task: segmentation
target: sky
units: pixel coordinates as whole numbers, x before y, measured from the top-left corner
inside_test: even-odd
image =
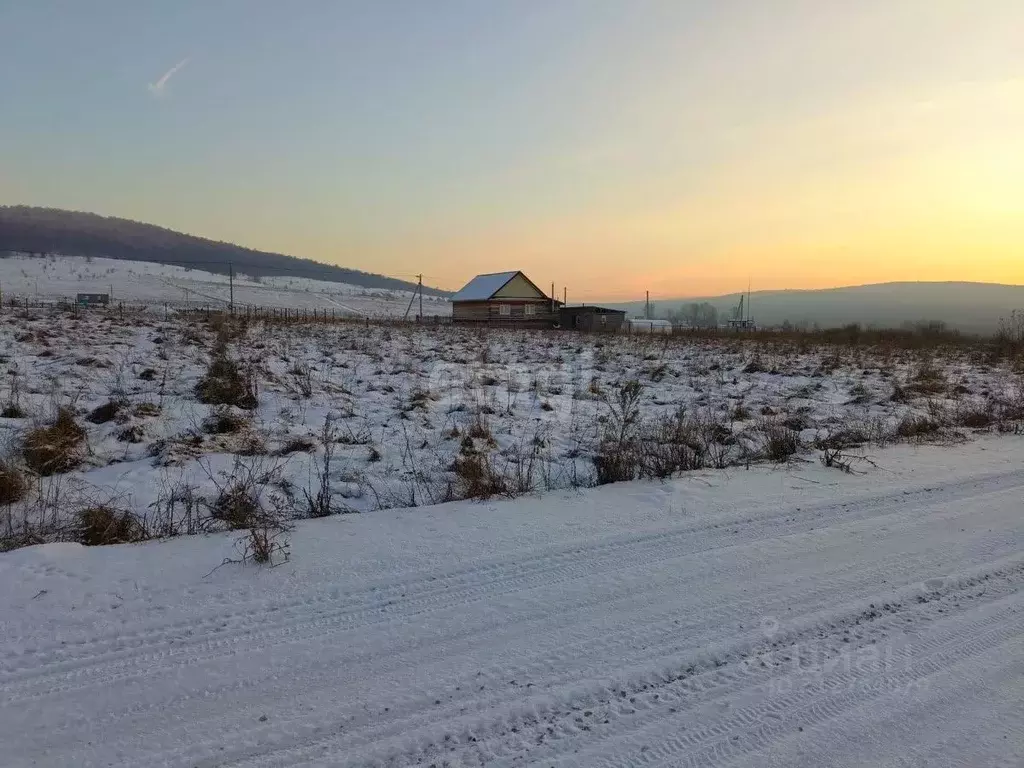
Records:
[[[405,278],[423,272],[426,284],[455,290],[475,273],[522,268],[538,285],[566,287],[570,301],[711,295],[746,289],[812,288],[900,280],[973,280],[1024,284],[1024,3],[1020,0],[452,0],[176,0],[0,0],[0,203],[52,206],[132,218],[220,240]]]

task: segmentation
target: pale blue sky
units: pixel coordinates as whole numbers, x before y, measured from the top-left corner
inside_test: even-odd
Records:
[[[752,273],[761,285],[796,280],[807,268],[800,260],[761,270],[764,254],[859,245],[880,268],[893,259],[874,252],[921,233],[928,215],[907,202],[917,187],[931,189],[935,180],[984,186],[972,199],[1024,190],[978,166],[1021,149],[1024,60],[1024,4],[1018,0],[778,0],[774,2],[621,0],[222,1],[0,0],[0,203],[52,205],[140,219],[197,234],[396,275],[424,271],[432,283],[454,288],[472,272],[524,267],[539,283],[570,283],[584,295],[633,293],[645,284],[665,294],[710,291],[724,259],[729,281]],[[884,215],[872,177],[903,206],[869,243],[850,224],[873,227],[869,214]],[[146,87],[186,57],[188,61],[156,95]],[[918,249],[922,264],[936,260],[925,241]],[[821,232],[809,243],[792,234],[796,229]],[[635,285],[618,274],[642,265]],[[858,279],[822,273],[818,283]],[[588,271],[559,262],[571,253]],[[997,249],[990,267],[998,272],[1005,254]]]

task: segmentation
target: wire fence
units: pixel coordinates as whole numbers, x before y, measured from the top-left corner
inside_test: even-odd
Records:
[[[392,316],[375,317],[335,308],[299,307],[248,304],[231,306],[229,302],[177,301],[172,302],[150,301],[110,301],[108,297],[103,300],[82,300],[67,298],[42,298],[30,296],[0,295],[0,313],[30,315],[40,312],[69,315],[75,317],[88,313],[122,317],[143,313],[163,315],[166,320],[172,317],[191,316],[209,320],[216,317],[231,316],[249,321],[281,323],[399,323],[433,325],[446,325],[452,322],[451,315],[414,315],[407,318]]]

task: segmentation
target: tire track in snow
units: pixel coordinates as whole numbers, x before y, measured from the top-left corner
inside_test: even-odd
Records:
[[[879,509],[884,516],[902,514],[927,505],[957,501],[1024,486],[1024,471],[1014,471],[983,478],[852,501],[789,509],[757,519],[746,515],[700,523],[689,522],[666,531],[561,548],[512,561],[505,560],[432,574],[369,588],[341,598],[330,596],[290,600],[270,607],[270,614],[282,614],[276,622],[260,604],[251,604],[226,615],[218,613],[204,620],[175,622],[136,636],[108,636],[76,644],[71,648],[56,645],[30,654],[19,654],[16,660],[48,651],[61,653],[60,658],[25,668],[11,663],[10,657],[0,660],[0,695],[13,683],[45,675],[67,673],[102,663],[156,658],[149,654],[179,653],[194,645],[208,645],[216,641],[272,633],[288,635],[321,604],[331,608],[314,613],[317,621],[329,621],[348,629],[421,616],[425,612],[445,609],[510,592],[577,579],[612,567],[621,570],[657,561],[797,533],[810,522],[815,530],[840,522],[854,522],[872,517]],[[719,533],[724,543],[693,548],[702,531]],[[902,502],[895,511],[891,507],[893,500]]]
[[[754,611],[782,613],[787,606],[815,597],[824,602],[821,584],[795,592],[789,583],[781,583],[768,595],[732,602],[727,606],[701,612],[699,621],[680,621],[678,609],[645,619],[642,633],[633,628],[595,635],[587,629],[579,630],[573,626],[576,614],[595,604],[611,601],[602,599],[577,604],[568,610],[563,606],[552,607],[538,614],[511,614],[498,624],[435,639],[450,648],[454,641],[468,645],[489,634],[504,634],[503,627],[533,625],[547,632],[558,629],[559,643],[553,647],[540,642],[538,651],[514,668],[486,668],[470,678],[460,678],[449,687],[471,689],[481,686],[490,691],[498,690],[506,679],[540,679],[553,668],[571,667],[574,661],[599,655],[621,657],[630,654],[634,662],[658,657],[678,648],[681,636],[717,626],[731,626]],[[143,670],[123,670],[91,679],[87,683],[51,686],[34,694],[18,696],[0,706],[21,705],[36,698],[60,696],[88,687],[105,687],[122,680],[137,678],[151,679],[184,666],[192,667],[235,652],[216,649],[208,655],[194,655],[148,666]],[[169,713],[177,706],[187,705],[190,696],[185,694],[145,706],[110,712],[103,716],[89,718],[92,725],[117,722],[125,716],[156,709]],[[289,684],[304,690],[315,687],[321,676],[322,657],[318,656],[290,666]],[[861,581],[852,564],[839,573],[831,574],[825,595],[841,601]],[[372,679],[379,650],[374,649],[332,658],[333,663],[360,668],[359,680]],[[451,691],[422,690],[410,692],[402,704],[395,703],[390,709],[395,716],[416,706],[425,707]],[[248,678],[206,688],[205,695],[221,695],[260,687],[266,683],[262,678]],[[387,656],[390,663],[408,657],[412,660],[423,651],[423,643],[409,647],[389,648]],[[909,556],[900,554],[881,563],[894,566],[907,564]],[[336,632],[328,629],[312,633],[310,637],[322,641]],[[615,593],[614,600],[625,600],[643,589],[635,587],[626,594]],[[247,643],[236,650],[249,654],[261,649]],[[473,700],[473,706],[483,706],[492,696]],[[557,613],[557,625],[550,624],[551,613]],[[641,654],[636,653],[636,645],[642,641],[644,648]],[[982,557],[992,554],[990,548],[984,548]],[[671,582],[686,580],[685,573]],[[568,630],[561,631],[563,622]]]
[[[150,642],[125,650],[74,658],[0,676],[0,701],[10,704],[49,693],[63,693],[90,685],[105,685],[135,673],[149,675],[157,668],[171,668],[234,653],[236,648],[264,648],[277,643],[361,629],[376,624],[409,619],[514,592],[571,581],[611,571],[619,572],[666,560],[791,535],[810,522],[815,530],[836,522],[855,522],[874,516],[870,513],[881,509],[884,516],[898,516],[919,507],[1005,491],[1024,484],[1024,473],[1013,472],[978,480],[965,481],[946,487],[875,497],[862,502],[848,502],[782,511],[767,518],[715,521],[705,525],[688,524],[677,529],[565,549],[525,559],[522,566],[507,561],[464,570],[458,577],[497,572],[491,579],[453,589],[448,585],[434,587],[425,596],[405,601],[401,612],[387,610],[391,601],[368,607],[310,614],[309,601],[293,601],[306,608],[295,616],[277,622],[265,619],[258,607],[249,610],[247,625],[226,628],[223,616],[214,629],[191,628],[187,637],[175,638],[155,634]],[[719,545],[693,547],[694,531],[719,531],[724,541]],[[893,499],[911,499],[894,511],[890,507]],[[734,533],[744,520],[750,520],[740,533]],[[772,527],[769,523],[781,520],[784,525]],[[582,562],[581,558],[594,553],[600,554]],[[159,662],[175,659],[162,667]],[[49,684],[56,677],[61,683]]]
[[[984,655],[992,655],[1010,643],[1024,649],[1024,620],[1018,604],[997,617],[960,627],[939,639],[931,639],[920,647],[897,654],[895,660],[909,668],[894,674],[871,678],[870,674],[885,671],[880,662],[870,664],[859,674],[843,671],[822,680],[826,694],[820,697],[806,690],[774,698],[758,706],[744,709],[729,717],[686,737],[665,743],[658,754],[631,757],[626,764],[653,768],[687,766],[704,766],[728,761],[749,753],[763,752],[774,740],[800,727],[812,726],[833,719],[882,695],[911,689],[913,684]],[[591,764],[596,767],[623,764],[608,760]]]
[[[537,694],[524,701],[521,692],[510,701],[483,702],[474,698],[459,700],[449,707],[427,711],[424,723],[414,718],[397,719],[385,728],[369,728],[357,739],[358,731],[318,736],[329,725],[322,721],[297,730],[304,732],[301,745],[282,745],[280,739],[243,750],[243,754],[230,759],[222,751],[211,765],[299,765],[319,757],[344,754],[389,738],[416,742],[416,748],[395,755],[394,747],[385,747],[361,756],[370,765],[390,754],[402,765],[456,758],[462,753],[450,750],[454,744],[478,755],[486,749],[496,767],[503,763],[495,758],[498,748],[486,742],[519,732],[511,753],[523,758],[519,748],[537,735],[555,731],[564,742],[572,720],[581,721],[589,738],[602,735],[597,716],[585,722],[584,710],[598,711],[626,700],[625,711],[641,712],[637,726],[648,727],[643,712],[660,712],[663,719],[770,680],[776,669],[755,664],[766,649],[779,656],[811,638],[817,643],[850,648],[842,639],[849,628],[858,626],[863,634],[860,649],[892,632],[920,631],[919,625],[938,619],[947,622],[967,613],[966,607],[957,614],[939,612],[964,605],[970,593],[983,585],[987,588],[970,603],[970,608],[985,607],[1017,599],[1024,572],[1024,564],[1018,561],[990,569],[976,569],[972,576],[956,580],[955,586],[920,603],[912,600],[912,587],[901,591],[908,604],[890,612],[855,606],[847,612],[810,621],[772,642],[757,637],[697,655],[700,659],[669,658],[627,677],[579,687],[553,704],[554,694]],[[956,629],[956,639],[942,640],[942,644],[955,644],[964,633],[976,631],[969,626]],[[267,729],[254,728],[244,741],[253,745]],[[203,766],[201,755],[212,743],[186,756]],[[557,758],[558,752],[529,755],[532,760]],[[276,719],[275,727],[295,729],[298,724]],[[914,648],[913,652],[938,646],[938,639]],[[457,706],[474,713],[467,717],[454,713]],[[1020,617],[1019,602],[1011,605],[1010,614]],[[713,690],[715,697],[691,700]],[[992,578],[1004,579],[1006,583],[993,587]],[[999,621],[990,617],[985,626]]]

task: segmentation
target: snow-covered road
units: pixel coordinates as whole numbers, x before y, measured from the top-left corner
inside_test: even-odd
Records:
[[[0,555],[0,764],[7,766],[294,766],[305,765],[564,766],[1021,766],[1024,748],[1024,438],[986,439],[955,447],[898,447],[879,452],[864,475],[849,475],[814,464],[694,474],[666,484],[634,483],[528,499],[386,511],[301,523],[292,535],[292,561],[272,569],[230,565],[205,575],[233,551],[231,535],[92,549],[56,543]]]

